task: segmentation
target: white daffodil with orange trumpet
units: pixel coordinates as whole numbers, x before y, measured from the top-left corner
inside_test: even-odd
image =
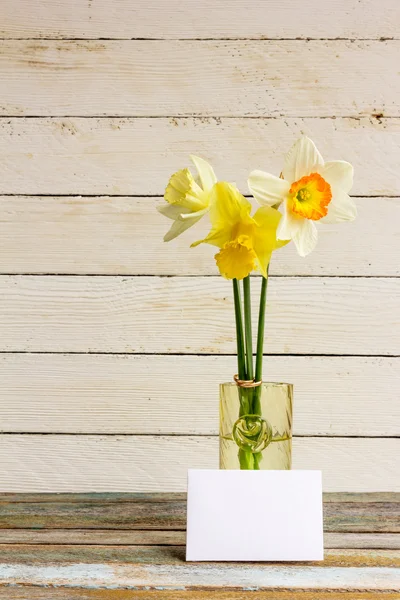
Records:
[[[216,264],[222,277],[233,281],[238,363],[238,374],[235,380],[239,386],[240,414],[250,417],[250,434],[254,436],[254,424],[262,421],[260,396],[261,390],[265,314],[269,263],[274,252],[293,240],[299,254],[304,257],[314,249],[318,237],[316,223],[335,223],[354,220],[357,214],[355,203],[348,195],[353,183],[353,168],[350,163],[343,161],[325,162],[313,142],[305,136],[296,142],[286,156],[280,177],[258,170],[251,172],[248,181],[250,191],[261,207],[252,214],[252,202],[242,195],[234,184],[218,180],[211,165],[202,158],[190,156],[198,172],[195,177],[187,167],[171,176],[164,195],[166,203],[157,209],[174,222],[163,239],[170,242],[208,214],[211,227],[207,236],[191,244],[193,248],[203,243],[215,246],[220,250],[215,255]],[[253,365],[250,274],[256,270],[262,275],[259,310],[256,359]],[[262,457],[260,453],[252,454],[247,446],[239,449],[240,469],[258,469]]]
[[[263,171],[256,170],[251,173],[248,180],[249,189],[259,203],[268,206],[282,207],[283,217],[276,232],[279,240],[293,240],[299,254],[304,257],[315,248],[318,237],[316,222],[327,223],[335,223],[354,220],[357,214],[355,203],[348,194],[353,184],[353,168],[350,163],[343,161],[325,162],[313,142],[306,136],[296,142],[285,158],[282,174],[278,177]]]

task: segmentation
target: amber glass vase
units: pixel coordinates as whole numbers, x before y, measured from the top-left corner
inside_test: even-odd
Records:
[[[242,388],[233,383],[225,383],[220,385],[220,469],[249,469],[256,470],[263,469],[287,470],[291,468],[292,441],[292,408],[293,388],[292,384],[263,382],[260,386],[248,389]]]

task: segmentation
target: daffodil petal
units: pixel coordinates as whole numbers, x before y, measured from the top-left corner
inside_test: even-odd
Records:
[[[279,247],[289,242],[287,241],[281,242],[277,240],[276,235],[277,228],[282,214],[277,210],[271,207],[264,206],[257,210],[254,216],[254,220],[257,225],[253,235],[253,245],[257,258],[259,269],[265,278],[267,275],[267,268],[271,258],[272,252]]]
[[[190,213],[190,209],[177,205],[165,204],[156,207],[158,212],[164,216],[170,219],[175,220],[179,218],[185,213],[194,214]]]
[[[332,186],[338,186],[345,192],[349,192],[353,185],[353,180],[354,170],[352,165],[345,161],[331,161],[325,163],[323,167],[319,171],[322,177]]]
[[[290,182],[294,182],[316,171],[325,164],[324,163],[323,159],[312,140],[307,137],[303,137],[296,141],[285,157],[285,162],[283,170],[284,179]]]
[[[230,241],[230,236],[229,232],[225,229],[219,229],[217,230],[212,230],[208,236],[203,239],[193,242],[190,247],[196,247],[202,243],[206,243],[222,248],[226,243]]]
[[[210,218],[213,225],[221,227],[226,226],[230,226],[235,222],[250,215],[252,206],[250,201],[242,195],[236,187],[226,182],[218,182],[214,187],[211,195],[210,206]]]
[[[349,221],[353,221],[357,215],[357,208],[353,199],[340,188],[332,188],[332,199],[328,207],[328,214],[319,221],[322,223],[328,224]]]
[[[317,243],[318,237],[318,232],[316,227],[313,221],[306,219],[304,219],[293,238],[294,243],[300,256],[304,257],[308,255],[315,247]]]
[[[278,240],[289,240],[294,238],[298,231],[302,223],[305,219],[294,214],[287,209],[287,204],[286,201],[283,205],[283,214],[278,226],[276,235]]]
[[[198,174],[202,187],[204,191],[210,191],[216,182],[217,182],[217,178],[213,169],[209,163],[203,159],[192,154],[190,157],[197,170]]]
[[[286,181],[266,172],[259,170],[251,171],[248,181],[248,186],[251,193],[258,202],[263,205],[270,206],[279,205],[287,195],[291,185]]]
[[[207,207],[203,209],[196,212],[190,213],[182,213],[179,218],[184,221],[194,219],[197,221],[209,211],[209,207]]]
[[[167,232],[163,238],[165,242],[171,241],[177,237],[196,223],[202,216],[197,216],[196,218],[192,218],[187,220],[183,220],[179,219],[175,220],[168,232]]]
[[[228,242],[235,238],[247,228],[254,226],[254,221],[250,216],[252,206],[250,202],[232,185],[226,182],[217,182],[213,188],[210,197],[210,217],[212,228],[208,236],[201,240],[194,242],[190,247],[194,247],[202,243],[208,243],[221,248]]]

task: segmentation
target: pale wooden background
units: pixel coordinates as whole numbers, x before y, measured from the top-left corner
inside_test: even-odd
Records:
[[[323,468],[326,491],[399,491],[399,358],[400,36],[400,5],[398,0],[305,0],[187,0],[3,0],[0,28],[0,233],[2,252],[0,286],[0,398],[1,418],[0,485],[1,491],[184,490],[186,467],[217,466],[218,382],[230,379],[235,370],[231,285],[215,275],[211,247],[188,250],[192,233],[167,246],[160,241],[168,223],[154,211],[170,173],[186,164],[189,151],[209,159],[222,179],[235,180],[244,192],[248,170],[260,167],[279,174],[283,153],[302,132],[311,136],[328,159],[343,158],[355,163],[356,179],[354,190],[360,217],[354,224],[326,227],[317,250],[307,260],[297,257],[293,248],[285,248],[272,265],[265,363],[266,377],[295,383],[294,465],[301,468]]]

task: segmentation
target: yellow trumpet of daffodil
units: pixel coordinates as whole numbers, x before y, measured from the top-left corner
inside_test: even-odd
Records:
[[[169,241],[175,238],[193,225],[203,217],[209,210],[210,197],[210,193],[217,179],[213,169],[210,164],[203,159],[192,154],[191,159],[197,169],[198,177],[194,178],[191,172],[188,168],[183,169],[173,174],[170,179],[164,194],[164,198],[168,204],[156,208],[162,214],[173,221],[171,228],[164,237],[164,241]]]
[[[215,256],[217,265],[222,276],[228,279],[243,279],[256,269],[260,270],[265,278],[267,274],[267,268],[273,251],[289,242],[286,241],[277,241],[276,232],[281,216],[280,212],[270,206],[260,207],[252,217],[251,213],[252,205],[238,190],[235,186],[226,182],[218,182],[213,186],[210,196],[210,218],[212,226],[211,230],[207,237],[192,244],[192,248],[202,243],[207,243],[219,247],[220,251]]]

